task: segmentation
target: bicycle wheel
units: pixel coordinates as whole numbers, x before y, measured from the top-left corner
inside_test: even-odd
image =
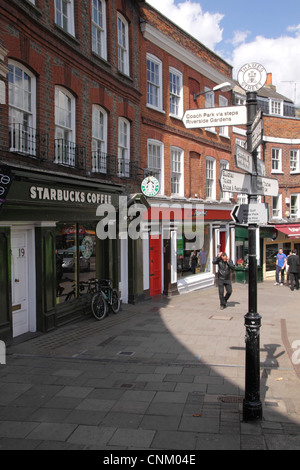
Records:
[[[102,320],[107,314],[107,304],[101,292],[97,292],[93,297],[91,302],[91,306],[92,312],[94,316],[97,320]]]
[[[113,313],[118,313],[118,312],[120,309],[120,301],[118,292],[116,289],[112,289],[111,294],[111,309]]]

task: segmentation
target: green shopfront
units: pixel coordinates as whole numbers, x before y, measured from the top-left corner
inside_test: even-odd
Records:
[[[0,215],[0,260],[1,264],[0,287],[0,338],[5,340],[28,332],[49,331],[79,317],[89,310],[89,298],[86,294],[86,280],[97,277],[112,279],[115,287],[119,287],[119,275],[120,257],[118,236],[114,239],[109,237],[100,240],[97,236],[97,224],[104,215],[97,216],[97,209],[104,204],[113,205],[117,209],[122,186],[97,182],[91,179],[80,179],[20,169],[13,169],[13,181]]]

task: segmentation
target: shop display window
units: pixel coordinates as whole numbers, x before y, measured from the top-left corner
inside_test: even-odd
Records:
[[[178,277],[185,277],[197,274],[211,272],[210,245],[211,241],[210,230],[210,226],[205,224],[204,228],[203,239],[203,243],[201,249],[190,249],[192,245],[190,237],[187,238],[184,234],[177,236],[177,269]]]
[[[57,303],[71,301],[82,295],[87,294],[88,286],[88,280],[92,279],[96,277],[96,237],[95,233],[96,227],[96,223],[85,223],[81,224],[73,223],[58,223],[56,229],[56,293]]]

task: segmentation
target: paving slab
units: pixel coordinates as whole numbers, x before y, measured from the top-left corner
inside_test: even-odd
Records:
[[[300,376],[297,345],[300,340],[299,292],[291,292],[287,287],[279,288],[267,281],[258,285],[258,309],[262,317],[260,341],[260,391],[263,408],[263,420],[256,422],[244,422],[242,413],[245,382],[245,336],[244,317],[248,309],[248,286],[234,284],[232,298],[226,310],[219,311],[217,288],[211,288],[169,298],[161,296],[133,305],[123,305],[120,314],[110,315],[101,322],[86,317],[81,321],[67,325],[47,334],[24,338],[7,345],[7,365],[0,365],[0,450],[13,449],[64,450],[71,449],[120,450],[124,451],[141,450],[148,452],[182,450],[196,453],[202,450],[279,450],[300,449],[300,401],[299,394]]]

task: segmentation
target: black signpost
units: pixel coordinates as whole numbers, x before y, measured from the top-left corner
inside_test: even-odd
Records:
[[[260,337],[261,317],[257,312],[257,264],[256,241],[256,233],[258,226],[257,224],[249,224],[248,229],[249,257],[249,261],[248,306],[249,310],[245,317],[245,321],[246,335],[245,340],[246,344],[245,385],[245,397],[243,403],[243,421],[250,421],[262,419],[262,404],[260,400]],[[256,192],[257,182],[257,152],[255,148],[252,152],[252,125],[257,113],[257,92],[247,92],[247,113],[248,117],[247,130],[247,150],[252,153],[254,172],[252,179],[252,194],[248,195],[249,204],[257,204],[257,196]]]

